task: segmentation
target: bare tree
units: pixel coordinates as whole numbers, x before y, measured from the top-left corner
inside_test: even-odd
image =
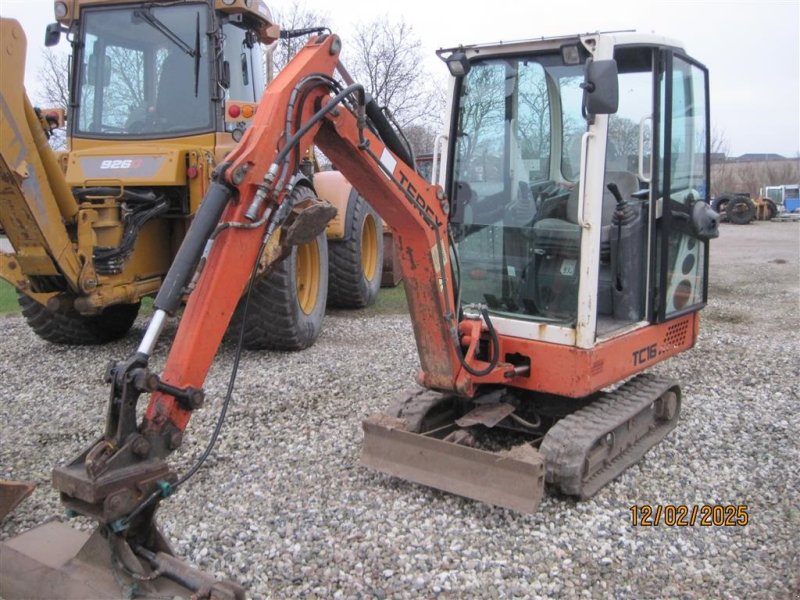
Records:
[[[295,0],[285,8],[279,8],[273,11],[273,16],[282,31],[286,31],[329,26],[330,18],[329,13],[308,8],[303,1]],[[273,56],[273,63],[277,71],[281,70],[308,41],[307,35],[295,38],[287,39],[280,39],[277,43]]]
[[[364,85],[380,106],[388,107],[400,126],[404,128],[411,125],[424,126],[438,126],[444,104],[444,95],[431,84],[431,77],[422,66],[423,60],[420,40],[415,36],[412,26],[403,20],[389,20],[386,15],[373,21],[358,25],[352,43],[345,47],[345,63],[355,80]]]
[[[59,108],[67,111],[69,103],[69,55],[56,51],[52,48],[46,48],[42,53],[42,65],[37,73],[40,86],[39,90],[34,100],[35,104],[44,108]],[[55,149],[62,149],[66,147],[66,135],[64,130],[54,130],[50,140],[50,145]]]
[[[42,53],[43,63],[38,72],[38,77],[40,85],[40,91],[36,98],[37,103],[53,108],[67,109],[69,101],[68,76],[69,55],[57,52],[52,48],[46,48]]]
[[[436,136],[439,132],[428,126],[422,125],[411,125],[405,128],[403,132],[411,146],[416,156],[433,153],[434,145]]]

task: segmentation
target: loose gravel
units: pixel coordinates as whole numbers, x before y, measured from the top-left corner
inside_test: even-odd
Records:
[[[362,418],[379,410],[412,381],[418,365],[409,319],[402,315],[365,318],[357,312],[328,315],[323,333],[315,347],[300,353],[244,352],[233,405],[218,445],[205,467],[184,489],[163,503],[158,519],[180,555],[205,570],[244,583],[251,597],[497,598],[566,597],[796,598],[800,592],[800,458],[798,400],[800,395],[798,223],[759,223],[748,226],[723,226],[721,239],[712,246],[711,300],[703,315],[702,335],[695,349],[654,369],[683,382],[684,403],[680,426],[666,440],[589,502],[547,496],[536,516],[515,514],[370,472],[358,465]],[[19,316],[0,319],[0,477],[37,481],[40,487],[0,526],[0,539],[10,538],[62,511],[56,494],[48,484],[52,466],[81,451],[103,428],[107,390],[101,380],[106,362],[129,355],[144,330],[144,320],[121,342],[98,348],[61,348],[36,339]],[[742,527],[644,527],[631,525],[631,505],[747,505],[749,524]],[[226,344],[207,378],[207,406],[195,415],[174,464],[182,473],[205,446],[224,394],[234,348]],[[163,364],[165,347],[158,348],[155,364]],[[88,529],[93,525],[77,518],[75,525]]]

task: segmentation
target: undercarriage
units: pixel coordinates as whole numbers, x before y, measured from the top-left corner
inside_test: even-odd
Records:
[[[532,393],[520,398],[519,393],[500,388],[468,400],[428,390],[410,392],[393,404],[385,413],[371,416],[363,422],[365,437],[362,456],[362,464],[388,474],[484,502],[522,512],[532,513],[537,510],[547,485],[552,491],[587,499],[641,458],[645,452],[664,438],[677,424],[680,411],[681,391],[676,381],[650,374],[641,374],[615,389],[577,400]]]

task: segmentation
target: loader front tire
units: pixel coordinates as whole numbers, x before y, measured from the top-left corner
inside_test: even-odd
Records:
[[[97,315],[85,316],[75,311],[63,312],[52,312],[25,294],[18,294],[18,302],[29,327],[41,338],[51,343],[67,345],[95,345],[107,343],[121,338],[129,331],[138,314],[140,303],[111,305]]]
[[[381,285],[383,258],[383,238],[382,223],[376,212],[361,196],[357,194],[348,227],[348,238],[344,240],[330,240],[329,245],[330,273],[328,289],[328,306],[340,308],[363,308],[372,304],[376,299]]]
[[[243,342],[245,348],[253,350],[271,350],[294,351],[301,350],[313,345],[320,333],[325,310],[328,286],[328,245],[324,230],[315,240],[307,244],[293,247],[290,255],[275,267],[270,274],[254,283],[249,305]],[[233,318],[230,330],[234,340],[238,338],[244,300],[243,298]]]

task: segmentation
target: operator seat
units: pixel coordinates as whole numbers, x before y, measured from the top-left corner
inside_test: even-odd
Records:
[[[574,323],[578,309],[579,274],[581,227],[578,223],[579,198],[577,189],[573,189],[567,199],[564,214],[565,218],[546,217],[533,224],[533,257],[526,269],[525,283],[520,290],[521,303],[531,312]],[[627,199],[639,189],[638,180],[634,174],[623,171],[606,171],[602,200],[600,256],[601,263],[609,264],[611,260],[611,241],[614,236],[612,223],[617,201],[605,186],[609,183],[616,183],[623,197]],[[601,292],[598,298],[598,313],[607,314],[613,310],[610,287],[601,283]]]
[[[577,185],[569,195],[566,206],[566,219],[554,218],[547,218],[537,221],[533,227],[536,248],[545,251],[555,251],[573,256],[579,256],[581,228],[578,222],[578,190]],[[616,183],[624,199],[630,199],[631,194],[639,190],[638,178],[633,173],[626,171],[606,171],[602,198],[601,237],[601,256],[607,256],[610,251],[611,230],[613,215],[616,208],[616,200],[606,186],[610,183]]]

